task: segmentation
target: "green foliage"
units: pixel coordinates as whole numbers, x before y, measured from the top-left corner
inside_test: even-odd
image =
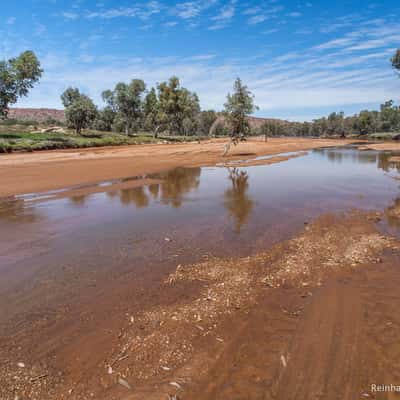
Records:
[[[209,135],[210,133],[211,128],[215,122],[218,116],[216,112],[213,110],[209,110],[207,111],[203,111],[199,113],[197,118],[198,124],[198,133],[202,135]]]
[[[74,128],[79,135],[83,129],[89,127],[97,117],[97,109],[92,100],[87,96],[80,93],[79,89],[75,88],[69,88],[62,94],[61,99],[65,107],[65,116],[69,127]]]
[[[218,121],[214,126],[212,132],[213,135],[217,137],[226,136],[230,136],[230,131],[226,124],[222,121]]]
[[[192,131],[195,127],[195,121],[196,117],[200,111],[199,99],[196,93],[191,92],[185,88],[181,87],[179,79],[176,77],[171,77],[168,82],[164,82],[158,85],[158,119],[159,123],[164,125],[167,130],[171,133],[175,133],[183,135],[195,133]]]
[[[9,110],[9,106],[16,103],[19,97],[27,96],[28,92],[40,78],[43,71],[40,67],[40,63],[35,54],[31,51],[27,51],[20,54],[17,58],[13,58],[6,61],[0,61],[0,118],[6,118]]]
[[[374,132],[374,120],[372,115],[373,114],[368,111],[361,111],[359,115],[357,122],[354,126],[361,134],[369,134],[373,132]]]
[[[394,68],[399,71],[400,71],[400,49],[398,49],[395,54],[392,58],[391,60],[393,68]]]
[[[125,132],[128,136],[131,130],[136,131],[140,130],[143,115],[142,110],[143,105],[142,102],[142,98],[146,88],[145,84],[143,80],[133,79],[130,84],[123,83],[121,82],[116,85],[113,91],[109,90],[105,91],[102,95],[103,99],[107,104],[109,108],[115,112],[119,122],[124,124],[125,128]]]
[[[111,107],[107,106],[102,110],[97,113],[97,116],[93,124],[93,128],[100,131],[105,131],[110,132],[113,128],[116,115],[116,114]]]
[[[155,132],[155,136],[157,136],[158,126],[160,122],[159,117],[159,104],[156,91],[154,88],[151,88],[150,92],[148,92],[144,100],[143,110],[144,114],[144,126],[143,126],[146,131],[151,131]]]
[[[83,148],[107,146],[132,145],[156,142],[152,135],[141,133],[133,137],[123,134],[86,130],[81,134],[77,134],[70,131],[63,133],[54,133],[48,132],[44,133],[28,132],[8,132],[0,133],[0,153],[22,152],[21,151],[27,152],[45,150],[65,149],[74,148]],[[191,139],[181,136],[166,136],[159,139],[168,142],[183,142]]]
[[[271,120],[265,123],[258,131],[259,134],[266,134],[270,136],[306,136],[329,137],[354,136],[363,135],[372,135],[377,132],[381,133],[390,132],[400,132],[400,107],[395,105],[393,101],[389,101],[381,105],[380,111],[372,111],[364,110],[359,113],[349,117],[345,117],[343,113],[332,113],[327,117],[316,119],[311,122],[293,122],[277,120]]]
[[[380,114],[380,130],[387,132],[392,131],[396,131],[400,129],[400,107],[394,106],[394,102],[391,100],[381,105]]]
[[[265,121],[260,127],[258,131],[258,134],[262,135],[267,137],[276,136],[278,125],[271,121]]]
[[[64,93],[61,95],[61,99],[62,103],[64,106],[66,108],[70,106],[75,102],[80,99],[81,95],[79,89],[70,87],[71,88],[66,89]]]
[[[249,128],[248,116],[252,114],[258,109],[254,102],[254,97],[247,87],[248,86],[243,85],[241,79],[237,78],[234,84],[234,89],[233,94],[228,94],[226,103],[225,104],[225,111],[227,118],[232,130],[231,136],[234,143],[244,139],[249,133],[250,126]]]

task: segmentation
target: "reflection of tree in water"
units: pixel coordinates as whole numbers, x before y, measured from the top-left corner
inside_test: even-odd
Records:
[[[22,199],[21,199],[14,196],[0,201],[0,220],[4,220],[8,222],[17,223],[31,223],[37,221],[40,217],[37,213],[34,204],[28,204]]]
[[[176,208],[181,207],[183,201],[184,195],[193,190],[198,188],[200,183],[201,168],[198,167],[194,168],[179,168],[157,175],[157,178],[162,179],[161,183],[157,185],[155,184],[149,185],[149,190],[155,199],[160,196],[160,199],[163,204],[170,205]]]
[[[155,183],[144,186],[124,189],[117,191],[108,191],[107,196],[111,198],[118,196],[122,204],[134,204],[139,208],[147,207],[150,203],[150,198],[159,199],[164,204],[179,208],[182,204],[184,195],[190,191],[198,188],[200,182],[201,168],[178,168],[173,170],[162,173],[152,176],[152,178],[161,180],[161,183]]]
[[[388,172],[392,170],[396,170],[400,172],[400,163],[394,163],[389,161],[391,157],[395,156],[396,154],[389,152],[384,152],[369,150],[354,150],[338,149],[340,150],[332,149],[315,149],[314,152],[326,156],[329,161],[333,163],[341,163],[347,159],[350,159],[361,164],[375,164],[378,168]]]
[[[147,195],[143,186],[138,186],[140,187],[136,187],[127,189],[122,189],[120,192],[120,199],[121,203],[126,205],[128,204],[132,204],[132,203],[136,205],[136,207],[141,208],[147,207],[149,204],[149,199]]]
[[[341,152],[331,151],[327,150],[329,151],[325,151],[325,155],[326,154],[329,161],[337,163],[342,163],[343,159],[343,155]]]
[[[249,197],[247,193],[249,186],[248,180],[249,178],[247,172],[238,170],[237,168],[229,169],[229,179],[232,184],[232,188],[226,190],[224,195],[225,199],[224,204],[228,211],[229,215],[234,218],[236,225],[236,231],[240,232],[241,228],[247,221],[252,211],[254,204],[253,200]]]
[[[391,157],[392,157],[396,156],[392,153],[388,152],[382,152],[378,153],[378,167],[386,172],[388,172],[392,170],[396,170],[400,173],[400,163],[394,163],[389,161]]]
[[[69,199],[74,205],[79,206],[83,206],[85,204],[86,198],[89,196],[87,195],[73,195],[75,196],[70,196]]]
[[[400,198],[397,198],[394,202],[394,204],[387,209],[386,212],[386,217],[389,225],[395,227],[400,227]]]
[[[148,189],[153,198],[153,199],[157,199],[159,195],[160,189],[160,185],[158,184],[150,184],[149,186],[148,184]]]

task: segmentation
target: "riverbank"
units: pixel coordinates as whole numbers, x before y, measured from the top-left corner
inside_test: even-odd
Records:
[[[227,157],[221,157],[226,140],[220,139],[197,143],[146,145],[70,150],[59,150],[31,153],[0,155],[0,167],[2,171],[0,178],[0,196],[9,196],[20,194],[46,191],[84,184],[91,184],[101,181],[125,178],[158,172],[180,166],[190,166],[211,165],[222,162],[253,158],[259,156],[290,152],[298,152],[322,147],[344,145],[352,142],[347,140],[284,138],[270,139],[266,142],[260,140],[252,139],[233,148]]]

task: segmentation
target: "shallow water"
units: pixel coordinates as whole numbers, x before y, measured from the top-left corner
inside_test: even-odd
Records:
[[[276,164],[263,166],[182,168],[148,176],[158,183],[118,190],[113,188],[114,181],[100,183],[105,192],[64,198],[56,196],[60,191],[2,199],[0,203],[0,272],[3,277],[0,284],[0,294],[25,280],[25,284],[42,270],[52,274],[56,280],[57,271],[70,267],[78,271],[89,270],[93,272],[118,274],[147,269],[168,268],[179,263],[196,261],[207,255],[223,256],[251,254],[293,235],[312,219],[323,213],[344,211],[354,208],[369,210],[381,210],[391,205],[399,196],[399,170],[388,162],[391,152],[360,151],[351,146],[344,148],[319,149],[312,151],[307,155]],[[393,233],[398,232],[397,221],[385,226]],[[124,181],[137,184],[134,177]]]

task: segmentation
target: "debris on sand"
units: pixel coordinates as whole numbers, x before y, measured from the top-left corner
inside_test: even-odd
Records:
[[[124,379],[120,377],[118,379],[118,383],[122,386],[129,390],[132,390],[132,388],[130,384]]]
[[[47,374],[43,374],[32,378],[30,378],[30,382],[32,383],[36,383],[35,382],[45,378],[49,375]]]
[[[287,361],[284,355],[281,355],[280,359],[281,359],[282,366],[285,368],[287,367]]]
[[[182,387],[179,383],[175,382],[170,382],[169,384],[172,386],[176,387],[178,389],[182,389]]]
[[[275,257],[276,261],[272,272],[261,280],[269,287],[279,287],[283,284],[289,284],[298,287],[320,286],[322,278],[326,273],[351,267],[356,267],[361,264],[370,262],[375,263],[379,262],[378,254],[386,248],[391,248],[394,244],[394,239],[382,235],[377,232],[371,220],[371,215],[376,216],[376,212],[369,215],[354,212],[349,217],[353,222],[349,224],[349,219],[326,216],[321,217],[318,224],[309,225],[302,235],[286,243],[275,246],[271,253],[283,254],[279,257]]]
[[[377,231],[374,220],[367,218],[373,214],[355,212],[344,215],[325,215],[306,226],[301,234],[295,238],[275,245],[266,252],[249,257],[224,259],[209,257],[200,263],[189,265],[180,264],[164,281],[164,290],[185,291],[188,286],[196,288],[192,297],[183,296],[177,301],[158,305],[134,316],[135,324],[130,324],[123,336],[122,350],[116,350],[116,361],[122,357],[130,356],[120,368],[125,368],[124,373],[136,382],[148,382],[162,374],[171,370],[177,371],[184,366],[185,372],[195,363],[198,352],[196,341],[214,338],[216,347],[222,348],[221,343],[229,343],[229,337],[222,336],[218,329],[224,321],[230,320],[246,313],[257,303],[260,293],[264,293],[266,284],[271,291],[280,288],[299,288],[301,297],[312,297],[311,289],[321,286],[328,274],[335,271],[352,270],[364,264],[377,262],[381,252],[386,249],[394,248],[399,245],[394,238],[382,235]],[[282,307],[282,312],[293,318],[301,318],[303,309]],[[278,359],[281,366],[287,368],[289,359],[287,354],[281,354]],[[167,384],[181,390],[181,384],[175,380]],[[189,375],[185,375],[186,384],[193,378]]]

